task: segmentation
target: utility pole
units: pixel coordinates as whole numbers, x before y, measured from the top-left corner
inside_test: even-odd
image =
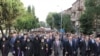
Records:
[[[61,30],[62,28],[62,12],[61,14]]]

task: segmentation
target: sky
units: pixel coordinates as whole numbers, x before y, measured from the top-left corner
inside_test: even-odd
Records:
[[[71,7],[72,5],[76,0],[21,0],[24,5],[24,7],[28,7],[30,4],[30,6],[34,6],[35,8],[35,13],[36,15],[39,19],[39,21],[44,21],[45,23],[46,19],[46,18],[49,12],[60,12],[67,9]]]

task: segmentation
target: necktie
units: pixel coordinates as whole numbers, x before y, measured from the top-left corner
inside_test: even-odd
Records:
[[[72,41],[70,41],[70,45],[72,46]]]

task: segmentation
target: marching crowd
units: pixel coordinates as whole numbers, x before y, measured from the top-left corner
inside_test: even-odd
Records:
[[[9,51],[10,52],[14,55],[12,56],[52,56],[53,53],[54,55],[55,56],[79,56],[77,55],[82,56],[100,56],[100,39],[98,35],[95,39],[94,35],[86,35],[82,34],[79,36],[75,34],[67,33],[62,34],[58,32],[50,32],[46,33],[40,32],[36,32],[24,33],[23,35],[20,33],[12,32],[14,33],[12,33],[7,37],[5,36],[1,37],[0,42],[0,48],[2,55],[3,56],[8,56]]]

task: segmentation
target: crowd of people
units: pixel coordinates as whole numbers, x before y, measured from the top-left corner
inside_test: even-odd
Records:
[[[2,55],[3,56],[8,56],[9,51],[10,52],[14,55],[12,56],[52,56],[53,53],[53,56],[79,56],[77,55],[82,56],[100,56],[100,40],[99,36],[95,37],[94,35],[86,35],[82,34],[79,36],[75,34],[69,33],[62,33],[64,34],[57,32],[46,32],[48,33],[40,32],[35,32],[25,33],[23,34],[14,32],[12,33],[8,36],[9,37],[5,36],[1,37],[0,42],[0,48]]]

